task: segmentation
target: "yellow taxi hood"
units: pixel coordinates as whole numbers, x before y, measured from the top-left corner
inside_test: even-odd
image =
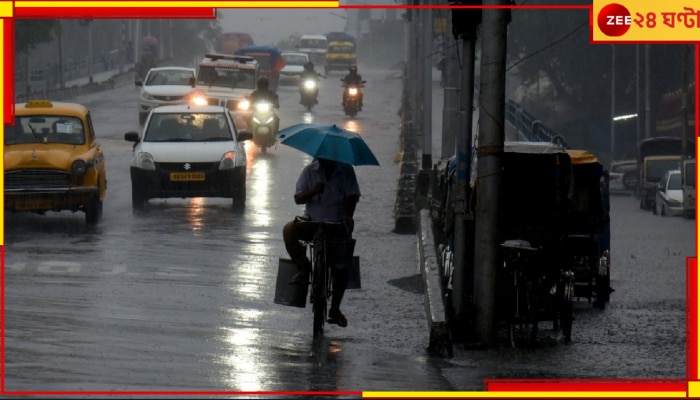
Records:
[[[85,148],[72,145],[65,145],[34,143],[5,146],[4,150],[4,170],[35,168],[59,169],[70,170],[72,162],[85,151]]]

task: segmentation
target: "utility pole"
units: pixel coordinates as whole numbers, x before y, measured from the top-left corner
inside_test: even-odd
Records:
[[[474,287],[477,337],[481,343],[488,346],[495,345],[497,337],[496,300],[496,278],[499,256],[499,214],[501,201],[502,159],[504,142],[506,29],[510,12],[505,8],[483,8],[482,41],[480,84],[480,129],[477,153],[478,157],[478,177],[476,183],[475,259],[475,283]],[[484,0],[484,6],[504,7],[508,5],[508,0]]]
[[[459,90],[458,86],[460,82],[459,69],[458,50],[457,45],[461,43],[455,38],[454,42],[448,39],[451,35],[453,26],[451,18],[447,18],[447,22],[443,36],[443,46],[441,78],[443,89],[442,139],[441,142],[441,158],[444,159],[448,158],[455,154],[455,139],[458,128],[458,116]]]
[[[637,116],[636,121],[636,127],[637,147],[641,141],[641,118],[640,99],[641,95],[640,86],[641,79],[640,74],[640,45],[635,45],[636,71],[636,108],[635,106]]]
[[[681,169],[682,177],[685,173],[685,168],[682,161],[688,158],[688,153],[687,144],[689,136],[688,121],[688,72],[689,50],[689,45],[683,43],[682,47],[681,66],[681,86],[682,90],[681,107],[681,119],[682,117],[681,126],[682,126],[681,137],[682,154]]]
[[[645,47],[645,108],[645,138],[651,137],[651,105],[650,100],[651,94],[650,85],[651,87],[650,76],[650,55],[651,49],[649,44],[646,44]]]
[[[457,130],[455,147],[456,163],[456,173],[454,207],[454,241],[453,258],[454,266],[452,303],[458,327],[462,327],[467,317],[465,308],[466,298],[473,294],[473,273],[467,273],[467,256],[469,248],[467,237],[467,189],[470,174],[472,145],[472,110],[474,99],[475,61],[477,32],[477,28],[481,21],[481,9],[467,10],[452,9],[453,32],[455,39],[461,38],[462,53],[459,98],[459,114],[456,122]],[[481,5],[481,0],[466,3],[462,2],[453,4],[460,4]]]
[[[616,86],[615,82],[616,78],[616,48],[613,43],[611,46],[611,106],[610,129],[610,166],[615,159],[615,120]]]
[[[422,157],[422,170],[432,170],[432,51],[433,47],[432,44],[433,20],[431,8],[423,8],[421,13],[422,17],[422,36],[421,40],[423,44],[421,47],[422,51],[422,78],[419,82],[423,82],[422,95],[422,106],[421,110],[422,118],[422,132],[423,136]],[[423,0],[425,6],[430,6],[431,0]]]

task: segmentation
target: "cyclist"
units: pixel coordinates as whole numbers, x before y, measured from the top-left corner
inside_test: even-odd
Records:
[[[308,284],[312,264],[306,255],[306,248],[300,241],[311,241],[315,234],[317,225],[299,222],[304,220],[322,222],[343,222],[342,231],[334,234],[335,237],[349,239],[354,227],[353,217],[357,203],[361,194],[358,185],[354,169],[351,165],[325,159],[317,158],[304,167],[297,181],[294,199],[296,204],[305,204],[305,214],[303,218],[298,217],[286,224],[283,229],[283,237],[287,251],[298,269],[298,273],[292,278],[291,284]],[[347,320],[340,310],[340,305],[347,285],[348,273],[347,269],[332,268],[333,282],[331,305],[328,316],[329,322],[343,327],[347,327]]]

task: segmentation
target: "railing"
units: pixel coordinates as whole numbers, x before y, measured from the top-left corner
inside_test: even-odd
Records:
[[[505,115],[506,122],[511,124],[515,129],[518,136],[523,135],[528,141],[543,142],[559,142],[564,148],[568,148],[568,145],[563,137],[544,125],[541,121],[526,111],[517,103],[511,100],[506,100]]]

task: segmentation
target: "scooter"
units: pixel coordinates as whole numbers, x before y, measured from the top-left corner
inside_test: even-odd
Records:
[[[275,112],[272,104],[267,101],[259,101],[253,104],[253,109],[248,126],[253,135],[253,142],[260,147],[262,153],[266,153],[268,147],[273,146],[277,140],[277,132],[279,128],[279,118]]]
[[[343,82],[343,87],[345,87],[344,100],[344,110],[345,114],[351,117],[356,116],[359,111],[359,107],[361,95],[361,89],[367,81],[362,81],[360,85],[354,85],[356,84],[348,85]]]
[[[318,82],[316,79],[308,78],[304,78],[300,83],[300,94],[301,98],[300,102],[303,106],[307,108],[307,111],[311,111],[313,106],[318,103],[317,99],[318,93]]]

